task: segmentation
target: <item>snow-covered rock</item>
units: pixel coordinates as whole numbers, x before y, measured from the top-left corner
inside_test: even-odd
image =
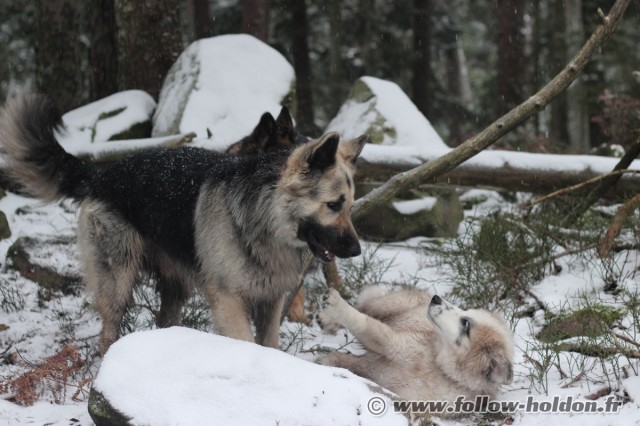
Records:
[[[291,106],[292,91],[295,86],[294,69],[280,53],[260,40],[248,35],[226,35],[195,41],[181,54],[169,71],[160,94],[158,105],[153,121],[153,137],[179,133],[196,132],[199,138],[210,138],[216,148],[223,149],[250,133],[265,111],[277,117],[282,105]]]
[[[446,152],[447,146],[429,122],[397,84],[373,77],[364,76],[357,80],[352,88],[347,100],[341,107],[337,115],[327,126],[327,131],[337,131],[345,138],[353,138],[365,133],[369,134],[371,144],[367,145],[363,151],[364,159],[378,151],[386,152],[386,147],[378,147],[374,145],[392,145],[399,150],[403,150],[413,155],[423,151],[441,151]]]
[[[106,354],[94,383],[89,403],[89,411],[97,424],[109,424],[108,415],[117,412],[115,422],[124,420],[133,425],[263,425],[335,424],[368,425],[407,425],[407,418],[390,410],[376,417],[367,410],[369,399],[376,397],[389,406],[393,395],[371,382],[356,376],[345,370],[317,365],[274,349],[186,328],[173,328],[133,333],[117,341]]]
[[[136,90],[129,90],[114,94],[71,111],[63,115],[63,120],[67,131],[60,135],[60,143],[68,150],[76,150],[95,142],[103,142],[111,140],[146,138],[150,136],[152,116],[157,104],[152,97],[144,91]]]

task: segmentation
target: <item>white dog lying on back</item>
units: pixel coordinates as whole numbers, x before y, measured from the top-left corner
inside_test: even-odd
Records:
[[[333,332],[340,326],[347,328],[367,351],[361,356],[335,352],[320,358],[317,362],[321,364],[345,368],[358,375],[369,379],[394,392],[406,400],[431,401],[454,401],[460,396],[471,402],[479,395],[495,396],[503,384],[511,383],[513,376],[512,368],[513,348],[512,335],[505,322],[494,314],[484,310],[463,310],[427,292],[409,288],[388,292],[381,288],[371,287],[362,292],[354,309],[333,288],[329,292],[326,307],[318,318],[325,330]]]

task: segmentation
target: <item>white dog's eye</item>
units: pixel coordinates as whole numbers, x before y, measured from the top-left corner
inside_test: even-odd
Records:
[[[470,321],[466,318],[462,318],[461,321],[461,325],[463,329],[468,336],[469,333],[470,325]]]

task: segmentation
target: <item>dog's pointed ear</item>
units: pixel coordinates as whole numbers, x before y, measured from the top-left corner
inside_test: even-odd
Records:
[[[367,134],[364,134],[354,139],[347,140],[340,143],[339,147],[338,152],[344,161],[352,165],[354,165],[363,149],[365,144],[368,142],[369,138]]]
[[[278,131],[281,135],[285,135],[292,131],[294,127],[292,118],[289,112],[288,108],[283,106],[276,120],[276,123]]]
[[[311,170],[317,170],[322,171],[336,163],[336,155],[340,139],[338,133],[332,132],[321,137],[316,146],[312,148],[312,150],[308,158],[308,163]]]
[[[267,145],[270,139],[271,134],[274,132],[276,124],[273,116],[267,112],[262,115],[258,124],[254,129],[250,138],[248,141],[251,144],[255,146],[252,152],[264,152]]]
[[[488,380],[493,383],[500,384],[510,384],[513,380],[513,367],[511,362],[501,357],[492,357],[490,360],[490,365],[486,372]]]

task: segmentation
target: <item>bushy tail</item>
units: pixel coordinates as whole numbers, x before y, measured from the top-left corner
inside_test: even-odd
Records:
[[[70,198],[80,201],[88,195],[95,170],[92,166],[67,153],[57,141],[54,132],[63,127],[62,118],[52,101],[44,95],[29,95],[8,102],[0,116],[0,141],[5,150],[8,164],[8,175],[24,187],[29,194],[46,201],[53,201],[64,198]]]

